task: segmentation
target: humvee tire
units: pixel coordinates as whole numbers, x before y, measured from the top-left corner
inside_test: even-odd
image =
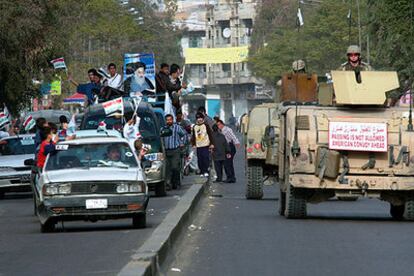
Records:
[[[394,205],[390,203],[390,215],[391,215],[393,219],[398,220],[402,220],[403,218],[405,206],[403,205]]]
[[[284,192],[280,189],[279,199],[278,206],[279,204],[278,212],[280,216],[284,216],[286,207],[286,193]]]
[[[261,199],[263,196],[263,169],[261,165],[257,162],[253,162],[251,161],[247,163],[247,168],[246,172],[247,176],[246,193],[246,198],[249,199]]]
[[[403,218],[406,220],[410,221],[414,221],[414,194],[410,194],[407,198],[405,203],[404,208]]]
[[[301,196],[300,190],[294,188],[292,185],[288,184],[287,190],[286,193],[285,217],[294,219],[297,218],[305,218],[306,216],[306,201],[302,194]]]

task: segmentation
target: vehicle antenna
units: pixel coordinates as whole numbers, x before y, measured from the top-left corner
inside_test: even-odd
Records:
[[[294,134],[294,138],[291,151],[293,157],[297,157],[300,153],[300,149],[298,139],[298,126],[297,128],[298,122],[298,75],[296,75],[296,79],[295,92],[295,123]],[[301,11],[300,6],[300,0],[298,1],[297,20],[297,37],[296,50],[296,54],[298,57],[297,61],[300,58],[298,53],[299,51],[300,28],[303,24],[303,20]],[[299,62],[296,62],[296,74],[299,70]]]
[[[347,17],[348,21],[348,45],[351,45],[351,37],[352,21],[352,8],[351,10],[352,4],[352,0],[349,0],[349,9]]]
[[[407,130],[408,131],[412,132],[414,130],[412,118],[413,100],[413,89],[414,87],[412,77],[413,71],[413,63],[411,60],[410,64],[411,82],[409,96],[410,94],[409,114]],[[411,38],[413,41],[414,36],[413,35],[413,15],[414,3],[412,2],[411,1],[410,19],[411,23],[410,28],[410,32]]]

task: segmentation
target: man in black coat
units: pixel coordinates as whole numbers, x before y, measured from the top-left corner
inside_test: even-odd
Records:
[[[231,158],[230,149],[229,145],[226,140],[225,136],[221,133],[220,132],[217,126],[218,125],[213,125],[213,136],[214,146],[213,153],[212,153],[215,169],[217,176],[216,180],[214,182],[218,183],[223,181],[223,169],[226,159]],[[228,173],[226,170],[226,175],[228,175]]]

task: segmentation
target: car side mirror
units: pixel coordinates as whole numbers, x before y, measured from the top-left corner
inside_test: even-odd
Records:
[[[162,128],[160,134],[161,137],[167,137],[172,136],[172,130],[168,128]]]
[[[28,159],[24,160],[24,165],[27,166],[34,166],[35,164],[35,163],[34,159]]]

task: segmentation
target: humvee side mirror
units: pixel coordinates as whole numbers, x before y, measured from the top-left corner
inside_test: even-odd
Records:
[[[27,159],[25,160],[24,161],[24,165],[27,166],[34,166],[35,164],[34,159]]]
[[[172,130],[168,128],[162,128],[160,134],[161,137],[167,137],[172,136]]]

